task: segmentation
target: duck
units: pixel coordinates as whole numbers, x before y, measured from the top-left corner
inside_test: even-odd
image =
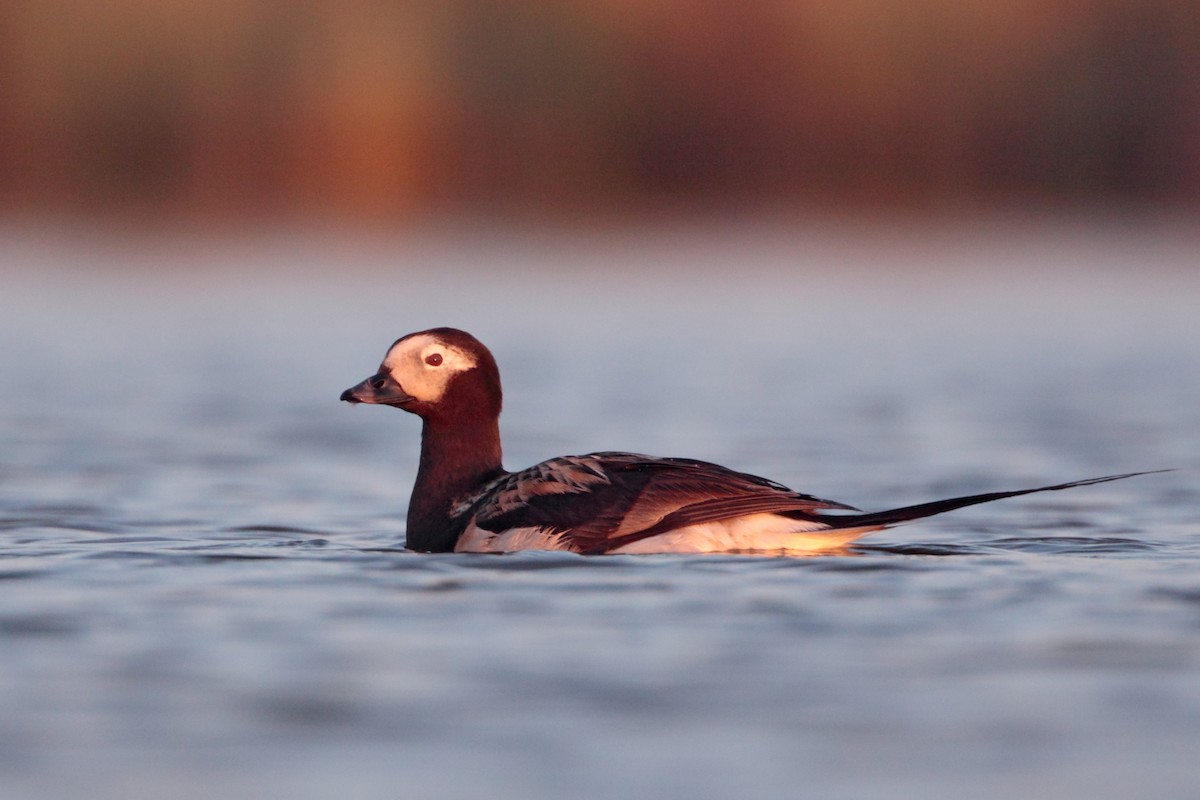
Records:
[[[1025,489],[969,495],[874,512],[792,490],[781,483],[700,460],[608,451],[555,457],[514,473],[503,469],[499,420],[503,401],[499,367],[491,351],[472,335],[456,328],[439,327],[403,335],[389,347],[376,373],[341,393],[341,402],[393,406],[422,419],[419,465],[407,513],[406,549],[421,552],[507,553],[530,550],[568,551],[583,554],[738,553],[812,555],[845,552],[846,545],[868,534],[963,507],[1032,493],[1062,490],[1113,481],[1148,473],[1134,472]]]

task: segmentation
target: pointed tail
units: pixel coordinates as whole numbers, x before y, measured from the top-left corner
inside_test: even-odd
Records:
[[[1173,471],[1169,469],[1163,469],[1114,475],[1028,489],[987,493],[940,500],[878,512],[850,515],[822,515],[821,519],[831,525],[834,530],[865,527],[877,529],[927,517],[964,507],[1027,494],[1050,491],[1055,491],[1125,479],[1131,477]]]

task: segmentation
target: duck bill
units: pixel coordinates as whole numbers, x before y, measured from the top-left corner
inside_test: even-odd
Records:
[[[352,403],[376,404],[400,406],[415,399],[406,393],[397,381],[385,372],[381,372],[368,378],[356,385],[344,391],[340,396],[340,400]]]

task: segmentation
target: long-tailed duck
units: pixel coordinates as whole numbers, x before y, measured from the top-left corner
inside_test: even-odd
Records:
[[[865,514],[850,506],[796,492],[776,482],[702,461],[610,451],[554,458],[515,473],[502,468],[498,420],[503,402],[499,371],[491,352],[469,333],[451,328],[437,328],[406,335],[390,347],[377,373],[341,394],[341,401],[390,405],[418,415],[423,421],[420,462],[407,516],[407,548],[418,551],[505,552],[524,550],[562,550],[588,554],[754,552],[809,554],[836,551],[855,539],[893,525],[976,504],[1036,492],[1059,490],[1116,480],[1144,473],[1130,473],[1020,490],[971,495]]]

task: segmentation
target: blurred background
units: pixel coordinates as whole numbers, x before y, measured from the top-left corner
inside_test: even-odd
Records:
[[[1200,455],[1200,4],[1194,0],[391,0],[0,0],[0,798],[175,798],[437,798],[776,798],[804,790],[828,799],[1193,798],[1200,783],[1200,550],[1197,545]],[[968,510],[878,535],[853,559],[434,557],[402,552],[405,508],[416,470],[418,426],[409,415],[337,402],[402,334],[440,324],[466,328],[491,347],[505,373],[505,464],[512,469],[563,453],[621,449],[710,460],[872,510],[952,496],[1170,466],[1177,472]]]
[[[11,215],[144,213],[154,218],[204,220],[291,217],[392,221],[471,212],[532,214],[536,217],[640,214],[648,210],[751,206],[952,209],[1019,203],[1194,205],[1200,193],[1200,6],[1190,0],[948,0],[728,3],[704,0],[593,0],[550,4],[525,0],[447,0],[440,3],[289,0],[18,0],[0,6],[0,203]]]

